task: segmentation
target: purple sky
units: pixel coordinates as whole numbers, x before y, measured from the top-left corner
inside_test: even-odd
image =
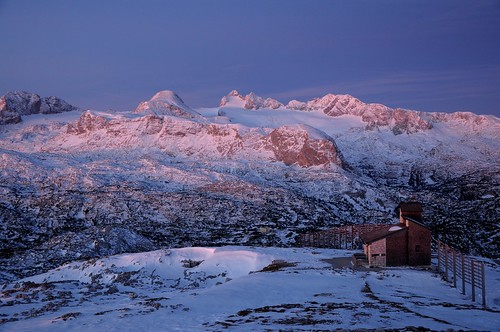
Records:
[[[234,88],[245,94],[252,91],[261,96],[274,98],[286,103],[291,99],[308,100],[329,93],[350,94],[364,101],[425,111],[469,111],[500,116],[500,2],[492,0],[445,1],[425,0],[388,1],[282,0],[161,1],[95,0],[78,1],[0,0],[0,96],[11,90],[23,90],[37,93],[43,96],[56,95],[82,108],[131,110],[160,90],[175,90],[189,106],[217,106],[221,97]]]

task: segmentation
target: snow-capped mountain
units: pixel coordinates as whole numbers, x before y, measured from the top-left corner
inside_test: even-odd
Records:
[[[17,91],[15,92],[10,92],[0,98],[0,124],[18,123],[22,121],[22,115],[41,114],[51,114],[74,111],[79,109],[69,104],[63,100],[53,96],[41,98],[39,95],[22,91]]]
[[[223,97],[220,102],[219,106],[240,107],[246,109],[256,110],[263,108],[277,109],[283,107],[283,104],[274,99],[270,98],[262,98],[251,92],[245,96],[243,96],[236,90],[232,90],[229,94]]]
[[[235,91],[223,98],[219,107],[191,109],[173,91],[161,91],[131,112],[82,111],[72,108],[61,114],[47,114],[36,107],[36,98],[29,94],[13,107],[10,101],[0,114],[8,119],[13,112],[22,116],[22,122],[0,125],[0,248],[3,279],[12,279],[55,267],[67,261],[126,252],[149,250],[165,246],[216,245],[232,244],[293,246],[298,233],[345,224],[389,222],[399,201],[412,198],[424,202],[426,223],[433,228],[434,234],[463,249],[490,256],[498,255],[500,171],[500,120],[492,116],[480,116],[470,113],[430,113],[393,109],[377,104],[367,104],[347,95],[329,95],[306,102],[291,101],[286,106],[272,99],[249,94],[243,97]]]
[[[202,117],[196,111],[187,106],[184,102],[175,92],[168,90],[157,92],[149,101],[141,102],[133,113],[141,114],[164,115],[168,115],[190,119],[199,119]]]
[[[386,126],[390,128],[395,135],[406,133],[408,134],[431,129],[432,127],[431,123],[422,117],[422,113],[413,111],[398,109],[392,109],[380,104],[367,104],[349,95],[338,95],[328,94],[323,97],[314,99],[308,102],[303,106],[305,110],[318,110],[330,116],[335,117],[346,115],[354,115],[360,117],[363,122],[367,123],[366,128],[371,129]],[[296,107],[296,104],[292,104],[291,107]]]
[[[220,103],[220,107],[237,107],[256,110],[264,108],[309,111],[319,111],[329,116],[336,117],[347,115],[353,115],[358,117],[366,124],[366,129],[372,129],[384,126],[389,127],[396,135],[404,133],[413,133],[433,128],[431,122],[425,119],[422,112],[418,112],[399,109],[392,109],[380,104],[367,104],[349,95],[340,95],[328,94],[320,98],[316,98],[307,102],[302,102],[295,100],[290,101],[286,106],[274,99],[258,97],[253,92],[244,97],[235,90],[232,90],[227,96],[223,97]]]

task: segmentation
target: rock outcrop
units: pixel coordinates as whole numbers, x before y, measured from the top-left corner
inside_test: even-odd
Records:
[[[297,126],[285,126],[277,128],[264,138],[266,142],[266,149],[273,151],[276,161],[280,161],[287,165],[291,165],[295,164],[304,167],[309,167],[322,165],[335,164],[342,167],[346,167],[346,164],[333,139],[324,133],[309,127],[302,125]]]
[[[54,96],[42,98],[37,94],[21,91],[14,92],[10,92],[0,98],[0,124],[10,124],[22,122],[22,116],[36,114],[53,114],[78,110],[78,108],[69,104],[63,100]]]
[[[306,103],[302,103],[295,101],[289,105],[294,109],[306,110],[313,111],[313,110],[320,111],[330,116],[335,117],[346,115],[353,115],[361,117],[362,121],[366,123],[366,129],[371,130],[386,126],[390,128],[395,135],[399,135],[404,133],[409,134],[430,129],[432,128],[432,123],[424,118],[424,113],[414,111],[399,109],[392,109],[386,106],[379,104],[367,104],[349,95],[340,95],[328,94],[320,98],[316,98]]]
[[[241,107],[245,109],[251,110],[257,110],[263,108],[277,109],[283,107],[284,105],[278,101],[274,99],[270,98],[263,98],[256,95],[255,93],[251,92],[245,96],[243,96],[236,90],[232,90],[230,93],[222,98],[219,105],[220,107],[227,106],[232,106]]]
[[[386,106],[379,104],[367,104],[352,96],[348,95],[340,95],[328,94],[322,97],[311,100],[307,102],[291,100],[286,106],[271,98],[263,98],[250,93],[244,97],[235,90],[233,90],[226,96],[221,99],[220,107],[239,107],[250,110],[256,110],[265,108],[270,109],[283,109],[303,111],[313,111],[322,112],[327,115],[333,117],[338,117],[346,115],[352,115],[360,117],[366,124],[366,130],[373,130],[382,127],[389,127],[396,136],[404,133],[409,134],[427,130],[432,128],[432,124],[430,120],[426,119],[424,113],[414,111],[399,109],[392,109]]]

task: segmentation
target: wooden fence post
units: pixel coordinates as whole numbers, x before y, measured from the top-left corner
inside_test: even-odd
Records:
[[[454,249],[446,244],[438,240],[437,247],[438,263],[437,265],[438,273],[444,274],[444,278],[447,282],[451,282],[450,278],[453,277],[453,287],[457,288],[457,278],[462,278],[462,288],[461,292],[464,296],[466,293],[466,283],[471,283],[471,298],[474,303],[476,300],[476,286],[481,287],[482,305],[486,308],[486,294],[485,271],[484,262],[475,260]],[[450,277],[450,269],[453,269],[453,275]],[[451,263],[450,259],[454,260]]]
[[[448,283],[449,280],[448,277],[448,246],[449,245],[445,244],[445,279]]]
[[[440,255],[441,249],[441,242],[442,241],[438,240],[438,253],[437,251],[438,257],[438,273],[441,273],[441,265],[440,267],[441,259],[441,253]]]
[[[453,259],[453,284],[455,289],[457,287],[457,283],[456,278],[457,280],[456,265],[456,253],[453,249],[452,253]]]
[[[351,249],[356,249],[358,248],[354,248],[354,243],[353,228],[351,225],[348,229],[350,233],[350,239],[351,245]]]
[[[463,253],[461,253],[461,258],[462,276],[462,294],[465,295],[465,290],[466,284],[465,286],[466,281],[465,268],[465,257]]]
[[[486,293],[485,286],[485,273],[484,262],[481,262],[481,274],[482,292],[482,302],[483,306],[486,306],[486,302],[485,293]]]
[[[475,267],[474,260],[471,260],[471,275],[472,293],[472,301],[475,302],[475,270],[474,272]]]

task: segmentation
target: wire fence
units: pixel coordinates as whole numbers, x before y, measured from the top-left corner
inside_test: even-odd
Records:
[[[470,285],[472,301],[476,301],[476,290],[479,289],[481,293],[482,303],[485,307],[486,303],[485,270],[484,263],[465,255],[459,251],[454,249],[445,243],[438,241],[438,267],[438,272],[443,274],[446,281],[454,284],[453,287],[458,288],[459,284],[462,290],[462,294],[466,295],[466,284]]]

